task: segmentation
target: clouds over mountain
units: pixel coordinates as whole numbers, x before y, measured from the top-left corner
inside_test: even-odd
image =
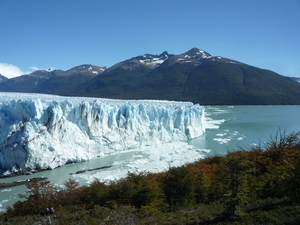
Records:
[[[11,78],[20,76],[26,74],[25,72],[24,72],[19,68],[18,67],[11,64],[5,63],[0,63],[0,74],[8,78]]]
[[[45,70],[34,66],[29,68],[29,70],[25,71],[23,71],[18,67],[11,64],[5,63],[1,63],[0,61],[0,74],[8,78],[18,77],[19,76],[32,73],[33,72],[39,70]],[[55,69],[52,67],[45,69],[51,71]]]

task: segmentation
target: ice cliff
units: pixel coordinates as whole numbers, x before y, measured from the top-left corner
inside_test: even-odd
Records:
[[[201,135],[204,131],[204,106],[187,102],[153,101],[139,100],[135,101],[115,100],[90,98],[64,97],[50,95],[7,93],[0,93],[0,168],[5,170],[24,169],[51,169],[68,163],[88,160],[102,155],[149,145],[154,145],[174,141],[192,139]]]

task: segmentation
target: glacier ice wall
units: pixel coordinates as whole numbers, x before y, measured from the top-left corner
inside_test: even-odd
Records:
[[[5,170],[22,169],[51,169],[72,162],[84,161],[107,154],[139,147],[181,140],[192,139],[201,135],[204,131],[204,107],[199,105],[188,102],[154,101],[139,100],[133,101],[75,97],[66,97],[37,94],[0,93],[0,168]]]

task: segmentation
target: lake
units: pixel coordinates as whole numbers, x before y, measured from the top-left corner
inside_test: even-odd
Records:
[[[146,171],[155,172],[167,170],[169,166],[176,166],[195,161],[197,159],[217,154],[222,155],[229,151],[237,150],[241,148],[248,149],[255,145],[260,145],[262,146],[279,132],[288,134],[300,131],[300,106],[206,106],[206,124],[205,122],[206,131],[204,135],[200,137],[186,142],[174,143],[170,143],[158,146],[146,147],[103,157],[86,162],[71,164],[52,170],[45,171],[32,175],[7,178],[1,179],[0,183],[9,182],[43,176],[48,178],[54,184],[60,185],[70,178],[75,179],[83,185],[89,184],[96,178],[103,181],[116,180],[126,176],[128,171],[133,172]],[[22,193],[26,191],[26,186],[19,186],[0,190],[0,210],[5,210],[7,206],[11,205],[18,200],[18,193]],[[69,174],[80,170],[99,167],[100,166],[111,166],[110,168],[71,175]]]

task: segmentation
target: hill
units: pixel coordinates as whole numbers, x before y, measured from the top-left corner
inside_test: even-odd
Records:
[[[39,70],[27,75],[24,75],[6,80],[0,86],[0,91],[7,92],[15,92],[38,93],[52,94],[63,95],[67,95],[75,87],[93,78],[104,71],[104,68],[99,67],[88,64],[84,64],[70,69],[66,71],[58,70],[50,70],[52,69],[44,70]]]
[[[8,78],[0,74],[0,83],[6,80],[8,80]]]
[[[299,83],[300,83],[300,77],[288,77],[291,79]]]
[[[81,85],[71,94],[98,97],[128,99],[161,99],[181,101],[189,101],[206,105],[251,104],[300,104],[300,93],[299,84],[288,78],[271,71],[258,68],[233,60],[221,57],[215,57],[204,51],[194,48],[187,52],[179,55],[170,55],[166,52],[156,56],[145,55],[124,61],[105,71],[101,75],[94,78],[86,83]]]
[[[54,71],[37,71],[31,74],[11,79],[0,83],[0,91],[27,92],[32,92],[63,95],[70,96],[83,96],[107,98],[128,99],[151,99],[185,101],[189,101],[205,105],[244,105],[271,104],[275,105],[288,104],[300,104],[300,89],[299,83],[292,79],[278,74],[272,71],[254,67],[238,61],[218,56],[213,56],[206,52],[197,48],[193,48],[186,52],[178,55],[170,54],[166,51],[158,55],[146,54],[139,56],[120,62],[109,68],[99,67],[88,65],[77,66],[67,71],[56,70]]]

